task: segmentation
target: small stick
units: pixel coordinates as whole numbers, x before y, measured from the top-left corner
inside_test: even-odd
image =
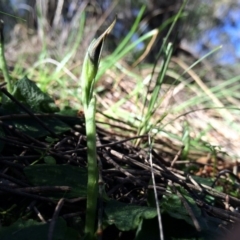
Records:
[[[30,187],[20,188],[17,190],[24,192],[32,193],[47,192],[67,192],[71,190],[71,187],[67,186],[38,186],[36,187]]]
[[[61,198],[58,202],[57,206],[56,207],[52,218],[50,223],[48,235],[48,240],[52,240],[53,239],[53,235],[54,229],[56,222],[57,219],[61,209],[64,203],[64,198]]]
[[[40,196],[27,193],[19,191],[20,190],[16,190],[10,189],[6,187],[0,186],[0,191],[2,191],[10,193],[24,197],[27,197],[42,201],[53,203],[55,202],[50,199],[49,198]]]
[[[159,228],[160,240],[164,240],[163,229],[162,223],[162,219],[160,209],[158,198],[155,179],[153,168],[152,157],[152,143],[151,138],[149,133],[148,137],[149,151],[149,160],[151,168],[152,181],[154,190],[154,192],[156,207],[157,211],[158,219]]]
[[[171,167],[173,167],[175,163],[179,158],[179,157],[181,154],[184,148],[184,147],[183,145],[179,151],[178,151],[173,160],[171,163]]]
[[[7,175],[3,173],[0,173],[0,177],[8,180],[14,183],[15,183],[20,186],[24,187],[28,187],[30,185],[28,184],[27,184],[19,180]]]
[[[187,201],[181,193],[177,190],[176,189],[174,185],[173,183],[173,185],[174,187],[176,192],[183,204],[185,208],[192,220],[195,227],[198,232],[201,232],[201,228],[199,223],[196,217],[193,212],[193,211]]]
[[[37,215],[40,220],[44,223],[46,223],[46,221],[40,212],[35,205],[34,207],[33,205],[33,209]]]

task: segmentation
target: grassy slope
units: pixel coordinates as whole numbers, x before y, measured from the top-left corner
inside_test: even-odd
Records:
[[[97,85],[99,104],[97,108],[100,112],[112,117],[122,120],[135,131],[139,130],[146,120],[149,124],[146,129],[153,128],[157,138],[165,136],[186,145],[190,141],[191,147],[199,147],[203,145],[202,140],[215,146],[219,146],[231,156],[239,156],[240,152],[236,142],[240,134],[240,130],[237,124],[239,120],[239,113],[237,109],[238,100],[234,97],[238,94],[238,76],[232,76],[227,79],[221,80],[215,77],[216,73],[207,60],[204,59],[194,66],[189,68],[196,60],[190,57],[172,57],[168,67],[162,72],[162,60],[159,59],[152,77],[153,65],[140,63],[133,68],[125,59],[131,57],[137,42],[131,42],[130,38],[137,30],[140,24],[138,19],[129,32],[128,36],[124,38],[116,50],[102,61],[100,68],[100,74]],[[60,31],[56,26],[46,32],[46,26],[41,26],[37,35],[27,35],[27,30],[23,25],[19,25],[20,31],[15,36],[11,43],[7,45],[6,54],[8,64],[15,66],[11,76],[19,79],[26,73],[30,79],[35,80],[42,90],[46,91],[55,98],[56,102],[61,108],[67,106],[81,110],[79,80],[83,57],[86,47],[100,25],[104,23],[104,18],[96,19],[85,19],[85,14],[79,14],[72,21],[67,28]],[[153,91],[159,82],[160,86],[153,112],[148,113]],[[157,31],[145,35],[146,54],[151,45]],[[100,113],[98,119],[102,121],[109,121]],[[43,22],[44,16],[39,16],[39,22]],[[22,68],[26,69],[23,75]],[[147,104],[143,105],[147,98]],[[166,56],[171,54],[165,52]]]
[[[196,160],[201,164],[212,163],[220,167],[215,160],[223,156],[226,160],[233,160],[239,156],[238,139],[240,139],[240,130],[237,124],[239,120],[239,113],[237,109],[238,102],[235,96],[237,96],[240,77],[232,76],[225,80],[220,80],[215,71],[204,58],[200,62],[192,57],[181,56],[177,57],[171,57],[172,49],[166,40],[166,45],[162,47],[161,57],[155,64],[145,64],[142,60],[135,64],[137,60],[132,57],[135,48],[140,40],[145,41],[145,52],[138,58],[144,57],[155,38],[157,30],[147,33],[139,40],[131,41],[133,34],[139,31],[141,12],[127,35],[113,53],[106,54],[100,67],[97,82],[98,116],[99,126],[103,126],[114,134],[129,137],[133,135],[149,133],[154,137],[154,149],[159,153],[167,153],[166,159],[171,162],[175,156],[182,161]],[[19,80],[26,72],[28,77],[36,81],[39,87],[53,96],[58,106],[62,109],[66,107],[82,110],[79,76],[85,51],[100,23],[104,23],[104,18],[96,19],[86,19],[84,14],[79,14],[67,28],[60,31],[56,27],[46,32],[46,26],[41,26],[37,35],[20,34],[22,41],[14,40],[7,46],[6,53],[8,63],[15,66],[11,75]],[[202,176],[213,176],[216,171],[203,169],[196,173]],[[125,132],[114,126],[125,128]],[[134,145],[140,145],[141,142],[136,141]],[[174,18],[168,25],[174,24]],[[39,20],[43,20],[43,16],[39,16]],[[23,67],[25,71],[23,75],[22,71]]]

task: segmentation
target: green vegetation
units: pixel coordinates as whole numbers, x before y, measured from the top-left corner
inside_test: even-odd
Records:
[[[84,60],[81,78],[82,94],[82,102],[84,107],[86,130],[87,142],[88,174],[87,197],[86,224],[85,229],[85,233],[88,234],[90,239],[94,239],[95,229],[95,216],[97,207],[98,191],[98,166],[97,162],[96,139],[96,122],[95,118],[96,110],[96,97],[94,92],[95,78],[98,71],[101,55],[102,50],[106,36],[110,33],[115,24],[116,18],[105,32],[99,37],[93,40],[88,49]]]
[[[187,18],[186,0],[171,17],[155,29],[141,33],[142,20],[147,8],[141,7],[128,33],[111,52],[111,33],[117,25],[117,18],[109,25],[101,18],[94,23],[103,22],[106,30],[92,36],[91,22],[95,17],[89,18],[88,8],[78,9],[82,14],[77,14],[68,27],[59,31],[57,18],[54,18],[51,30],[47,32],[47,15],[39,9],[37,13],[39,41],[38,52],[29,46],[32,52],[18,55],[11,72],[7,66],[11,42],[4,50],[2,24],[0,29],[1,33],[0,66],[3,77],[1,88],[0,125],[0,199],[0,240],[47,239],[51,240],[64,239],[72,240],[83,239],[157,239],[163,235],[167,239],[218,239],[224,232],[219,226],[223,223],[227,225],[238,220],[240,215],[233,210],[240,205],[239,194],[239,179],[236,173],[232,173],[233,163],[229,161],[239,154],[233,141],[228,152],[229,141],[240,136],[240,129],[235,120],[240,118],[236,99],[240,77],[236,76],[223,81],[215,79],[216,84],[209,83],[208,70],[205,64],[208,55],[198,60],[191,57],[174,55],[174,43],[170,41],[170,36],[179,22]],[[168,31],[157,53],[155,63],[144,61],[159,34],[164,30]],[[212,134],[224,135],[219,142],[214,141]],[[21,44],[30,44],[26,37]],[[52,40],[58,43],[50,49]],[[103,44],[109,48],[109,52],[104,51]],[[139,51],[140,44],[145,47]],[[218,46],[211,54],[220,49]],[[157,209],[159,205],[161,218]]]

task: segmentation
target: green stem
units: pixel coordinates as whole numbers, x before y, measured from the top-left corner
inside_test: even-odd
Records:
[[[88,240],[96,239],[96,234],[95,236],[96,228],[96,212],[98,196],[98,167],[97,162],[96,139],[96,124],[95,120],[96,106],[96,97],[94,94],[94,88],[95,78],[97,73],[101,55],[102,50],[105,38],[110,32],[116,23],[116,18],[112,23],[105,31],[101,36],[93,40],[90,45],[87,52],[84,60],[81,78],[82,88],[82,101],[84,108],[86,129],[87,143],[88,174],[87,195],[86,221],[85,226],[85,233]]]
[[[85,228],[85,232],[88,236],[90,240],[95,238],[96,220],[96,213],[98,194],[98,168],[96,156],[97,156],[96,147],[96,125],[95,121],[96,103],[96,98],[97,97],[93,96],[88,106],[89,107],[85,107],[86,132],[87,140],[87,147],[88,169],[88,175],[87,198],[86,221]]]
[[[3,33],[4,23],[1,19],[0,21],[0,67],[3,73],[4,79],[5,80],[7,84],[7,88],[8,92],[12,93],[13,89],[13,84],[8,72],[8,68],[7,66],[5,57],[4,52],[4,37]]]

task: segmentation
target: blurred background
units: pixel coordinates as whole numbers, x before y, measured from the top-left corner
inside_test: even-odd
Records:
[[[81,13],[80,9],[87,8],[87,19],[94,18],[101,18],[104,14],[108,20],[113,18],[115,14],[118,14],[118,22],[112,35],[116,44],[129,30],[141,7],[145,5],[147,10],[145,12],[142,24],[142,33],[157,28],[178,11],[182,1],[178,1],[150,0],[140,0],[136,1],[124,0],[118,1],[104,0],[92,1],[80,0],[50,0],[46,1],[38,0],[2,0],[0,3],[0,11],[26,20],[26,22],[20,20],[1,13],[0,16],[5,22],[5,35],[8,42],[14,36],[13,30],[17,31],[16,24],[25,24],[30,30],[38,30],[40,23],[44,25],[46,31],[50,31],[54,28],[67,28],[77,14]],[[196,1],[189,1],[185,10],[186,17],[179,21],[175,29],[171,34],[170,40],[174,42],[176,54],[181,48],[198,57],[202,56],[221,44],[223,48],[209,58],[218,64],[230,65],[238,63],[240,55],[240,46],[239,42],[240,34],[240,16],[239,12],[240,6],[240,1],[228,0],[200,0]],[[166,35],[167,29],[164,29],[159,35],[155,45],[147,57],[148,61],[153,61],[162,38]],[[43,23],[38,22],[37,14],[43,14],[48,21]],[[139,45],[139,50],[145,46]],[[36,9],[41,10],[41,13],[36,11]],[[22,35],[20,29],[18,34]],[[136,35],[135,38],[140,37]]]

